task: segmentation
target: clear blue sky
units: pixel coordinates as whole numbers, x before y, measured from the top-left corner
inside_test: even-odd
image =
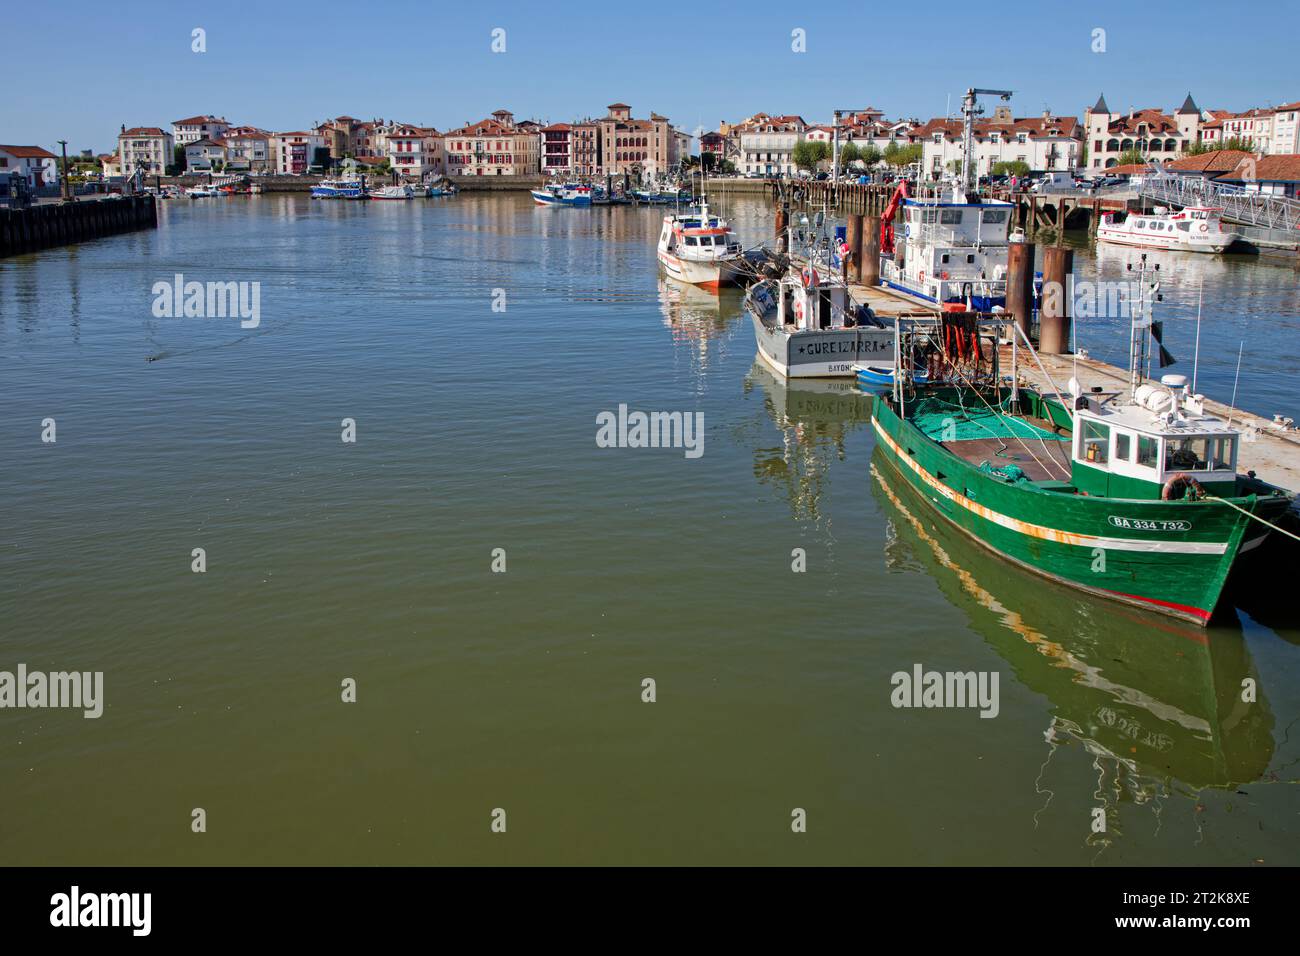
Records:
[[[35,4],[9,4],[0,33],[0,59],[7,82],[0,103],[0,142],[47,146],[68,138],[69,150],[113,148],[119,124],[167,126],[176,119],[205,112],[281,132],[340,114],[385,118],[449,128],[507,107],[519,117],[558,121],[603,114],[608,103],[626,101],[640,117],[654,109],[688,131],[763,111],[796,113],[826,123],[832,109],[877,106],[891,116],[940,116],[968,85],[1013,89],[1015,114],[1080,114],[1103,90],[1111,108],[1178,106],[1190,88],[1200,106],[1233,110],[1300,99],[1300,79],[1294,37],[1300,3],[1216,3],[1054,2],[1013,5],[934,0],[910,4],[750,2],[648,3],[430,2],[185,2],[181,0],[43,0]],[[191,53],[191,30],[206,29],[207,53]],[[491,30],[506,30],[506,53],[491,53]],[[791,52],[791,31],[806,30],[807,53]],[[1105,29],[1106,53],[1092,53],[1093,29]]]

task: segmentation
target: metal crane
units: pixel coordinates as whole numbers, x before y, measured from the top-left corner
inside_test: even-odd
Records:
[[[963,124],[963,150],[961,176],[961,184],[963,191],[969,195],[976,190],[976,170],[973,158],[973,141],[975,116],[983,114],[983,109],[978,105],[977,96],[999,96],[1004,101],[1009,101],[1013,91],[975,88],[968,88],[962,102]]]

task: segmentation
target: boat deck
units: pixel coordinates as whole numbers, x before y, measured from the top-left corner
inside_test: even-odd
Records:
[[[1011,464],[1018,466],[1032,482],[1070,481],[1069,444],[1061,441],[1024,439],[1024,445],[1016,437],[996,438],[990,437],[941,442],[942,446],[976,467],[986,461],[996,468]]]

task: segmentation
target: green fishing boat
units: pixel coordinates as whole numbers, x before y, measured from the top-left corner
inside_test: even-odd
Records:
[[[872,425],[887,462],[949,522],[1006,560],[1085,591],[1204,625],[1209,622],[1235,560],[1263,541],[1294,498],[1290,493],[1236,469],[1241,432],[1205,411],[1201,396],[1191,395],[1182,376],[1169,375],[1154,384],[1135,372],[1127,393],[1081,394],[1076,382],[1064,394],[1041,394],[999,376],[995,331],[1006,325],[1006,317],[956,313],[925,319],[899,319],[896,331],[900,371],[891,390],[873,401]],[[1142,369],[1149,315],[1134,322],[1134,370]],[[910,373],[925,368],[930,385],[914,385]]]

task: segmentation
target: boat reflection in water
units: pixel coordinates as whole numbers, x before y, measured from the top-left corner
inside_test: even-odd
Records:
[[[885,559],[891,571],[923,570],[932,575],[947,598],[967,613],[972,625],[1010,664],[1018,682],[1050,699],[1054,713],[1044,735],[1049,749],[1038,784],[1046,807],[1051,803],[1050,761],[1059,748],[1079,747],[1088,754],[1099,777],[1095,792],[1083,796],[1095,806],[1105,805],[1108,833],[1094,833],[1089,842],[1105,846],[1120,830],[1116,817],[1121,804],[1149,805],[1158,816],[1161,799],[1180,792],[1190,796],[1205,788],[1230,788],[1267,778],[1274,749],[1274,718],[1239,626],[1200,628],[1098,601],[990,558],[979,546],[935,519],[932,510],[898,474],[877,446],[871,466],[873,492],[891,525]],[[1255,701],[1242,701],[1247,679],[1254,683]]]
[[[730,321],[740,315],[742,294],[739,290],[729,289],[710,291],[660,275],[658,282],[658,297],[664,324],[670,331],[675,344],[691,346],[693,364],[697,372],[703,373],[709,365],[711,344],[722,339]]]
[[[788,503],[795,518],[819,522],[822,517],[820,503],[833,462],[845,460],[845,439],[855,428],[869,429],[871,397],[860,391],[853,379],[801,379],[783,380],[761,359],[756,358],[745,380],[745,393],[761,388],[767,413],[781,432],[781,445],[754,448],[754,474],[759,481],[776,489]]]

